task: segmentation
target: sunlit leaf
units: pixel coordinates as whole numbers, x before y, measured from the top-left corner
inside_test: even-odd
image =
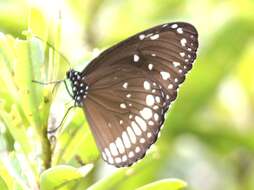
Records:
[[[136,163],[132,166],[127,168],[122,168],[118,169],[111,174],[100,180],[95,183],[88,188],[90,190],[98,190],[125,189],[134,189],[140,186],[150,182],[154,180],[154,175],[149,175],[152,173],[157,169],[158,170],[160,166],[159,164],[154,164],[156,163],[160,163],[159,156],[160,158],[159,153],[156,147],[153,147],[149,152],[145,158]],[[147,174],[148,176],[145,175]]]
[[[136,189],[139,190],[166,190],[164,189],[171,190],[180,190],[184,188],[185,186],[186,188],[186,183],[184,181],[177,179],[163,179],[165,180],[160,180],[146,185]]]
[[[8,190],[8,189],[7,185],[1,176],[0,177],[0,189],[3,190]]]
[[[49,190],[58,189],[65,190],[72,189],[76,188],[79,182],[79,180],[84,180],[84,177],[90,172],[93,167],[93,165],[89,165],[83,166],[84,167],[78,169],[70,166],[64,165],[60,165],[51,168],[43,172],[40,177],[40,184],[41,190]]]

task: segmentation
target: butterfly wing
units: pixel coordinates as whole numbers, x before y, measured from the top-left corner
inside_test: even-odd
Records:
[[[84,110],[98,146],[105,161],[118,167],[127,166],[142,158],[145,154],[148,148],[154,143],[157,138],[158,133],[164,121],[164,114],[167,110],[171,102],[176,99],[178,86],[184,81],[186,73],[192,68],[192,64],[196,57],[196,53],[198,46],[198,35],[196,29],[191,25],[187,23],[171,23],[160,25],[135,35],[103,52],[95,59],[94,59],[82,73],[85,77],[85,82],[89,87],[87,98],[84,101]]]
[[[135,69],[126,67],[118,71],[119,77],[113,77],[109,76],[103,79],[104,80],[110,81],[110,87],[102,85],[99,85],[90,90],[86,100],[85,101],[85,112],[98,145],[103,155],[103,159],[109,163],[119,167],[131,165],[134,162],[143,157],[146,151],[156,139],[160,128],[164,120],[164,112],[166,111],[163,105],[165,98],[159,83],[156,82],[156,80],[148,79],[143,71],[139,71]]]

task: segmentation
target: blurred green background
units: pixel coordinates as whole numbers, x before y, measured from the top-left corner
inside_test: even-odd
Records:
[[[36,0],[32,1],[18,0],[0,0],[0,7],[0,138],[0,189],[87,189],[113,189],[130,190],[161,179],[177,178],[187,182],[187,189],[194,190],[254,190],[254,35],[254,0],[227,0],[223,1],[207,0],[180,1],[176,0],[74,0],[64,1]],[[58,53],[44,43],[46,40],[71,61],[71,67],[83,69],[98,52],[131,35],[155,25],[174,21],[183,21],[192,23],[198,29],[200,45],[196,62],[186,81],[181,87],[178,98],[172,106],[159,139],[143,160],[129,168],[117,169],[104,163],[100,157],[82,111],[77,108],[69,114],[61,129],[51,138],[47,138],[46,129],[57,127],[63,116],[65,111],[70,105],[70,99],[63,85],[52,92],[53,85],[44,86],[32,83],[32,78],[44,82],[63,79],[70,66]],[[181,186],[181,182],[172,180],[174,184],[169,189],[178,189],[177,184]],[[41,37],[44,41],[33,38],[32,34]]]

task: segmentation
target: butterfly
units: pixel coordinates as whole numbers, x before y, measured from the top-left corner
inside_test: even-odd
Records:
[[[104,51],[97,57],[91,61],[81,73],[72,69],[66,73],[67,77],[71,84],[72,97],[76,106],[81,107],[84,111],[97,145],[102,155],[103,160],[112,165],[119,167],[126,167],[143,158],[150,147],[157,139],[160,129],[164,122],[165,115],[171,103],[176,99],[179,86],[185,80],[185,76],[191,69],[196,56],[196,52],[198,47],[198,33],[194,26],[188,23],[180,22],[176,22],[159,25],[139,33],[119,43]]]

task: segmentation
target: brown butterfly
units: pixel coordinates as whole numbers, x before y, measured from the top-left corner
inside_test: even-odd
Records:
[[[96,58],[81,72],[70,70],[67,73],[67,79],[71,80],[72,96],[75,102],[75,106],[81,107],[84,111],[98,147],[102,154],[103,159],[108,163],[118,167],[130,166],[139,159],[143,158],[146,152],[149,148],[156,140],[161,127],[164,121],[164,115],[167,111],[169,106],[177,97],[177,90],[180,84],[185,80],[185,76],[192,67],[192,64],[196,57],[196,53],[198,46],[198,35],[197,31],[191,24],[180,22],[174,22],[157,26],[139,33],[117,44],[103,52]]]

